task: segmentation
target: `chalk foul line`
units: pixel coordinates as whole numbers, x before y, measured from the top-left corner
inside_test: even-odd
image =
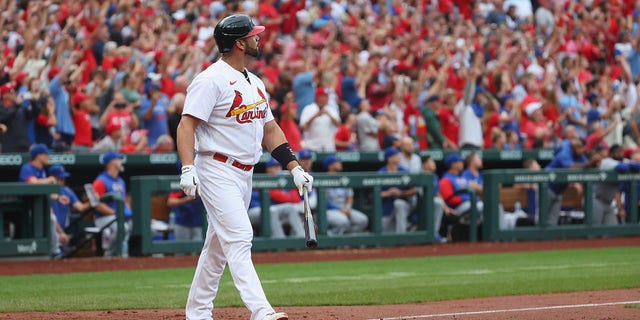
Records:
[[[486,314],[505,313],[514,312],[531,311],[550,310],[557,309],[576,308],[595,307],[617,305],[636,304],[640,303],[640,299],[636,301],[610,302],[606,303],[579,304],[554,306],[533,307],[525,308],[503,309],[494,310],[472,311],[468,312],[446,313],[439,314],[421,315],[406,316],[387,318],[383,318],[367,319],[370,320],[393,320],[416,319],[421,319],[443,317]]]

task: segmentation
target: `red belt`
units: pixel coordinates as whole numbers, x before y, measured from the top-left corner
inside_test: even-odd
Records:
[[[253,166],[254,165],[249,165],[243,164],[235,160],[230,161],[232,162],[227,162],[229,161],[229,157],[225,155],[218,153],[214,153],[213,155],[213,159],[221,162],[228,163],[232,166],[244,171],[248,171],[252,170]]]

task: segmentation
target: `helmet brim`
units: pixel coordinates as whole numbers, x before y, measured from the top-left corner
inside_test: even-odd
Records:
[[[263,33],[261,32],[265,31],[265,27],[263,26],[254,26],[254,28],[245,36],[242,39],[251,37],[258,34]]]

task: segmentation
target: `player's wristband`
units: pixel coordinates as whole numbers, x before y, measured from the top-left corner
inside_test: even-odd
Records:
[[[284,169],[292,161],[297,161],[296,156],[289,143],[285,142],[274,149],[271,153],[272,157],[278,161]]]

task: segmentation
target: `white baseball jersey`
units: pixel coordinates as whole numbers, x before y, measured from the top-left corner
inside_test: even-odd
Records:
[[[250,84],[245,78],[243,73],[235,69],[221,59],[196,76],[188,88],[182,115],[188,114],[204,121],[196,128],[195,145],[196,152],[215,152],[227,155],[245,164],[254,164],[258,162],[262,153],[262,142],[265,124],[274,119],[268,103],[264,83],[256,76],[248,71]]]

